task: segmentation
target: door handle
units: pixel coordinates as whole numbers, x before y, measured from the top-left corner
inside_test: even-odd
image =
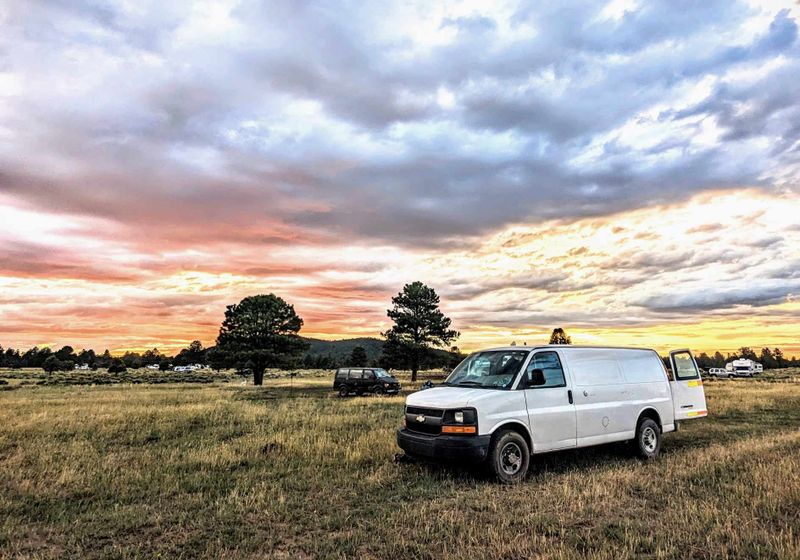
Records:
[[[569,404],[573,404],[573,397],[572,390],[568,390],[568,398]]]
[[[584,389],[583,394],[586,397],[590,396],[590,395],[589,391],[585,390]]]

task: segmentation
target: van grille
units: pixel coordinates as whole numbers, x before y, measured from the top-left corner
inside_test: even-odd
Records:
[[[411,414],[418,415],[422,414],[422,415],[434,417],[439,418],[443,417],[444,410],[438,409],[410,406],[406,406],[406,413]]]
[[[441,433],[441,427],[444,414],[444,410],[421,407],[408,406],[406,409],[406,428],[411,431],[431,435],[437,435]],[[417,418],[424,415],[424,422],[419,422]]]

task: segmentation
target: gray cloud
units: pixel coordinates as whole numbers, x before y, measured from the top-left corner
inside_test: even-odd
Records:
[[[772,190],[786,162],[796,162],[800,125],[800,102],[793,91],[800,68],[796,23],[786,10],[753,38],[742,40],[735,32],[753,12],[746,5],[722,1],[697,3],[652,2],[616,20],[600,18],[597,3],[578,2],[553,9],[534,3],[522,5],[505,25],[517,30],[530,23],[538,33],[509,41],[494,15],[447,18],[438,23],[441,30],[456,30],[453,40],[414,51],[409,39],[375,31],[387,16],[382,7],[336,8],[318,2],[243,2],[230,14],[231,32],[187,31],[191,10],[179,1],[154,12],[134,13],[104,2],[11,2],[1,67],[23,78],[24,93],[11,99],[2,121],[15,141],[0,152],[1,190],[42,207],[109,217],[131,228],[146,222],[152,239],[163,235],[191,247],[189,230],[199,219],[219,224],[246,224],[234,235],[231,228],[208,228],[244,243],[259,244],[272,236],[265,229],[298,230],[308,237],[344,236],[399,244],[452,246],[509,223],[603,215],[687,197],[705,189],[736,188],[746,184]],[[654,123],[666,126],[658,143],[641,147],[628,141],[618,127],[643,121],[642,111],[666,105]],[[711,118],[723,132],[719,143],[693,147],[692,134],[669,132],[669,127],[701,118]],[[672,105],[682,91],[708,76],[715,80],[711,95],[687,107]],[[747,64],[765,65],[780,58],[784,63],[743,84],[728,80],[726,74]],[[763,137],[771,148],[754,154],[748,140]],[[453,97],[450,106],[436,101],[443,88]],[[65,58],[66,50],[85,57]]]
[[[785,302],[789,296],[797,293],[800,288],[800,282],[757,282],[750,286],[738,288],[724,289],[704,289],[695,291],[689,290],[682,292],[651,296],[634,303],[653,311],[660,312],[696,312],[730,308],[736,306],[751,306],[758,307]]]

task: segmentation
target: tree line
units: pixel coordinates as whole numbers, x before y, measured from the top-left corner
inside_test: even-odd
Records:
[[[76,365],[85,365],[92,369],[109,369],[112,373],[129,368],[134,369],[157,364],[162,371],[174,366],[197,364],[207,365],[207,350],[200,341],[196,340],[175,355],[164,354],[156,348],[141,353],[135,352],[127,352],[115,358],[108,349],[99,354],[92,349],[83,349],[76,352],[72,346],[66,345],[55,351],[47,347],[33,347],[24,352],[11,348],[4,349],[0,345],[0,367],[15,368],[41,368],[48,372],[73,370]]]
[[[404,286],[401,292],[391,299],[392,306],[386,313],[394,325],[382,334],[384,340],[382,353],[376,363],[369,363],[364,347],[354,347],[347,363],[329,356],[313,356],[305,353],[309,344],[298,334],[304,324],[292,305],[274,294],[248,296],[236,304],[227,306],[215,345],[206,349],[198,339],[172,357],[155,348],[142,353],[130,352],[116,358],[106,349],[101,355],[90,349],[77,352],[69,345],[56,350],[34,347],[26,351],[0,347],[0,367],[21,368],[41,368],[49,372],[74,369],[76,364],[85,365],[92,369],[106,368],[112,373],[134,368],[157,365],[162,371],[175,366],[198,364],[207,365],[217,370],[233,368],[244,374],[253,376],[254,384],[261,385],[266,368],[332,368],[346,366],[379,366],[389,369],[409,369],[415,382],[419,369],[431,367],[455,367],[464,357],[453,343],[461,334],[451,327],[451,320],[439,309],[440,299],[433,289],[420,282],[414,282]],[[759,356],[749,347],[743,347],[737,353],[724,355],[719,351],[710,356],[704,352],[695,357],[701,368],[722,367],[733,359],[746,358],[761,362],[765,369],[800,366],[797,357],[787,358],[779,348],[763,348]],[[571,344],[571,339],[562,328],[555,328],[550,336],[549,344]]]
[[[742,347],[737,352],[724,355],[718,351],[710,355],[704,352],[695,357],[699,367],[704,368],[724,368],[728,362],[738,359],[749,359],[761,363],[764,369],[772,369],[790,367],[800,367],[800,361],[797,357],[787,358],[780,348],[773,348],[763,347],[759,355],[749,347]]]

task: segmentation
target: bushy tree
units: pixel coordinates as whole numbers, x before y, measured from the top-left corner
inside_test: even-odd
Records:
[[[772,369],[776,367],[776,362],[772,350],[766,347],[762,349],[758,361],[761,363],[764,369]]]
[[[696,360],[698,367],[706,369],[713,367],[713,361],[711,357],[709,357],[707,353],[703,352],[696,356]]]
[[[50,354],[44,361],[42,365],[43,370],[48,373],[52,373],[56,371],[71,371],[74,367],[74,363],[69,360],[60,360],[56,354]]]
[[[757,361],[758,357],[755,352],[751,348],[747,347],[743,347],[739,349],[739,357],[742,359],[747,359]]]
[[[20,354],[18,350],[9,348],[5,351],[4,358],[4,365],[9,368],[18,369],[22,367],[22,363]]]
[[[140,354],[135,352],[125,352],[122,358],[122,360],[127,368],[136,369],[142,367],[142,358]]]
[[[292,306],[274,294],[245,297],[240,303],[227,307],[217,340],[217,347],[226,357],[228,365],[241,370],[248,369],[252,371],[255,385],[262,385],[264,370],[268,367],[288,368],[294,366],[307,348],[307,344],[298,335],[303,323]]]
[[[153,348],[152,350],[148,350],[143,353],[141,357],[141,364],[144,366],[159,364],[163,356],[162,355],[158,348]]]
[[[97,358],[94,350],[90,349],[88,350],[84,349],[78,353],[76,363],[83,364],[87,364],[90,368],[95,369],[97,368],[96,362]]]
[[[98,356],[96,361],[96,365],[101,368],[109,368],[113,359],[108,349],[105,349],[103,353],[99,356]]]
[[[784,368],[788,366],[788,362],[784,356],[783,352],[780,348],[776,348],[773,350],[773,354],[775,362],[775,368]]]
[[[205,357],[206,362],[210,367],[218,372],[226,368],[229,360],[228,356],[220,349],[216,346],[207,349]]]
[[[113,358],[108,368],[108,373],[123,373],[127,371],[126,363],[122,359],[118,358]]]
[[[364,348],[360,346],[356,346],[352,350],[350,358],[350,364],[353,366],[360,366],[362,367],[367,365],[368,358],[366,352]]]
[[[77,358],[75,354],[72,346],[65,345],[62,348],[55,352],[55,356],[62,361],[70,361],[74,364]]]
[[[572,344],[571,339],[566,333],[563,328],[554,328],[550,337],[549,344],[558,345],[567,345]]]
[[[175,363],[181,365],[202,364],[206,364],[206,356],[205,358],[206,351],[200,340],[195,340],[190,343],[188,347],[181,350],[175,358]]]
[[[440,299],[434,290],[418,281],[410,284],[406,284],[398,295],[392,298],[393,307],[387,311],[387,315],[394,323],[392,328],[382,334],[386,340],[384,347],[384,359],[394,363],[393,367],[401,367],[403,363],[410,367],[412,374],[412,381],[416,381],[420,365],[432,348],[447,346],[460,335],[457,331],[450,329],[451,321],[439,309]]]

